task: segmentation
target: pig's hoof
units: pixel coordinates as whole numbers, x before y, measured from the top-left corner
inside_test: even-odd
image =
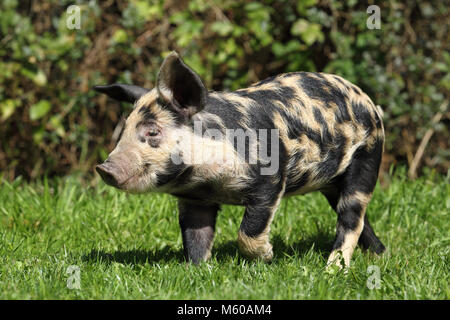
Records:
[[[252,237],[246,236],[241,230],[238,235],[238,244],[240,252],[245,256],[252,259],[260,259],[268,263],[273,257],[273,248],[271,244],[268,240],[267,235],[256,237]]]
[[[343,270],[345,274],[346,273],[348,272],[348,267],[345,263],[345,261],[341,251],[333,251],[328,259],[326,268],[326,272],[330,274],[336,274]]]

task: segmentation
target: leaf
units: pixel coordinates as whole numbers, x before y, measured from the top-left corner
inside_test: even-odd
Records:
[[[20,105],[20,100],[14,99],[6,99],[5,101],[1,102],[0,103],[0,108],[2,116],[1,119],[4,120],[8,119],[14,112],[16,108],[16,107]]]
[[[278,42],[274,42],[272,45],[272,51],[275,55],[277,57],[284,57],[288,54],[292,52],[294,52],[300,49],[301,48],[301,44],[296,40],[290,40],[289,42],[285,44]]]
[[[213,31],[221,36],[226,36],[230,34],[233,30],[233,26],[231,23],[227,22],[217,21],[212,24],[211,29]]]
[[[311,23],[304,19],[298,19],[293,25],[291,29],[291,33],[298,36],[308,45],[310,45],[317,41],[321,42],[324,40],[324,36],[321,30],[321,26],[316,23]]]
[[[55,115],[50,118],[49,123],[55,131],[60,137],[64,137],[65,135],[65,130],[63,125],[61,121],[61,117],[58,113],[58,115]]]
[[[306,32],[301,35],[302,40],[308,45],[310,45],[317,41],[319,42],[323,42],[324,38],[324,36],[322,32],[321,31],[321,26],[317,24],[310,24]]]
[[[32,137],[34,142],[39,145],[43,140],[45,132],[44,128],[41,125],[38,129],[34,130]]]
[[[112,38],[113,45],[114,44],[126,43],[128,40],[128,36],[125,30],[121,29],[118,29],[114,34]]]
[[[291,33],[294,35],[300,35],[304,33],[307,29],[309,25],[309,23],[307,20],[303,19],[298,19],[293,25],[291,29]]]
[[[313,6],[317,3],[317,0],[299,0],[297,3],[297,11],[302,15],[306,15],[307,13],[307,9]]]
[[[40,100],[39,102],[31,106],[29,114],[30,115],[30,119],[34,121],[35,120],[42,118],[44,116],[50,111],[51,107],[50,102],[47,100]]]
[[[47,78],[45,74],[42,70],[33,71],[28,69],[23,68],[21,71],[22,75],[23,75],[33,81],[36,85],[41,86],[45,86],[47,83]]]

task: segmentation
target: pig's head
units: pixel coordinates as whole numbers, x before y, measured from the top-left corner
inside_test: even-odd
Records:
[[[180,137],[186,134],[187,126],[186,125],[192,115],[202,110],[205,106],[207,91],[198,75],[185,64],[176,53],[172,52],[164,61],[159,71],[156,88],[150,90],[132,85],[116,84],[93,87],[97,91],[103,93],[117,100],[129,102],[134,104],[134,109],[128,117],[115,149],[111,152],[105,162],[95,167],[105,183],[120,189],[132,192],[142,192],[153,191],[167,184],[182,170],[186,168],[183,163],[174,163],[172,155],[180,153]]]

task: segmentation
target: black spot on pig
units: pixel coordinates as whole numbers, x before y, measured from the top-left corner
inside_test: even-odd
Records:
[[[305,73],[301,73],[299,84],[304,91],[311,99],[315,99],[321,101],[326,107],[331,107],[332,103],[336,104],[338,106],[338,110],[335,112],[336,120],[340,123],[351,120],[347,107],[348,97],[346,93],[342,91],[331,83],[327,81],[324,77],[319,74],[315,73],[311,74]]]
[[[143,106],[139,109],[138,113],[142,116],[142,120],[145,121],[156,120],[156,115],[149,106]]]
[[[338,170],[340,164],[345,154],[345,147],[347,140],[343,134],[338,131],[335,136],[333,140],[333,147],[327,148],[326,152],[323,156],[323,161],[317,164],[318,172],[321,172],[318,176],[321,180],[325,180],[330,179],[335,175]]]
[[[355,116],[356,121],[357,121],[363,125],[366,130],[370,133],[374,130],[374,126],[372,116],[366,106],[358,102],[352,102],[351,107],[352,105],[352,110]]]
[[[157,187],[160,187],[170,182],[176,182],[177,185],[182,185],[186,181],[187,181],[192,171],[192,168],[189,168],[186,164],[182,163],[178,164],[174,163],[173,161],[169,159],[166,164],[164,172],[156,172],[157,180]]]
[[[255,101],[260,104],[268,106],[273,109],[275,108],[274,103],[272,102],[276,101],[281,102],[284,106],[289,107],[291,100],[295,97],[294,90],[289,87],[285,86],[283,87],[274,87],[274,89],[267,89],[251,91],[243,90],[237,91],[236,93],[243,97],[249,98]]]
[[[238,109],[234,103],[223,98],[213,95],[207,95],[207,104],[205,108],[205,112],[209,112],[218,116],[222,121],[225,127],[231,129],[235,129],[243,127],[240,124],[243,117],[242,113]]]

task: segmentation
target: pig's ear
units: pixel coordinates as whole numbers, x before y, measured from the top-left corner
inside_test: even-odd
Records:
[[[183,62],[176,52],[172,52],[165,59],[159,71],[157,83],[157,88],[160,98],[164,101],[176,112],[181,114],[184,118],[188,119],[194,114],[200,111],[205,107],[207,91],[199,76]]]
[[[99,92],[106,94],[110,97],[116,100],[120,101],[133,103],[139,99],[142,95],[146,94],[149,90],[138,86],[133,85],[121,84],[111,84],[113,85],[98,86],[94,86],[93,89]]]

